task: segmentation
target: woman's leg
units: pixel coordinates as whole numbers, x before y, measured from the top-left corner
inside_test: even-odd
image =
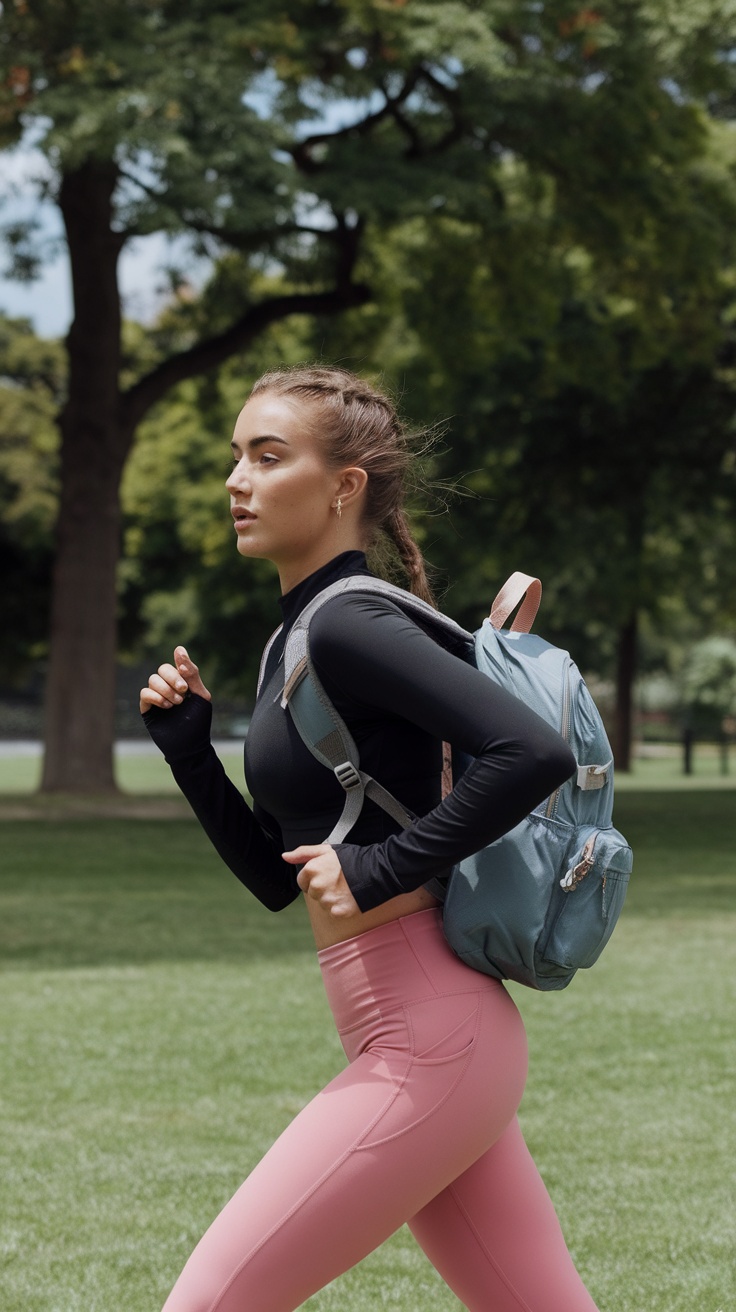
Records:
[[[551,1200],[523,1139],[516,1117],[502,1136],[486,1153],[408,1223],[427,1256],[469,1312],[596,1312],[596,1305],[585,1288],[569,1254]]]
[[[545,1211],[531,1182],[530,1161],[508,1130],[521,1097],[526,1073],[526,1039],[517,1007],[499,983],[464,967],[446,946],[436,914],[426,912],[394,922],[320,954],[328,995],[350,1064],[291,1123],[220,1214],[196,1248],[165,1305],[165,1312],[292,1312],[312,1294],[361,1259],[410,1218],[431,1257],[453,1287],[465,1288],[457,1269],[470,1255],[469,1226],[484,1237],[489,1227],[488,1187],[499,1192],[500,1241],[482,1239],[493,1258],[481,1262],[473,1251],[472,1312],[519,1312],[528,1304],[493,1301],[509,1285],[495,1275],[502,1249],[513,1240],[513,1265],[536,1262],[534,1247],[552,1227],[534,1222],[535,1208]],[[558,1312],[547,1296],[539,1298],[536,1284],[531,1312]],[[502,1212],[512,1201],[519,1228],[504,1229]],[[593,1303],[570,1299],[564,1312],[591,1312]],[[453,1230],[453,1243],[443,1244],[437,1231],[446,1223]],[[489,1173],[492,1144],[501,1149]],[[454,1261],[450,1250],[456,1241],[460,1257]]]
[[[521,1097],[526,1063],[525,1037],[514,1004],[500,988],[419,1001],[380,1019],[370,1044],[291,1123],[220,1214],[196,1248],[165,1305],[165,1312],[292,1312],[311,1295],[374,1249],[483,1153],[507,1126]]]

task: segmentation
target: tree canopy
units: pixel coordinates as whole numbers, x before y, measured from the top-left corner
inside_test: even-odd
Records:
[[[522,4],[505,0],[379,0],[303,1],[285,12],[258,1],[177,5],[149,0],[13,0],[0,13],[0,142],[6,149],[31,138],[48,160],[42,192],[63,217],[74,292],[74,320],[68,339],[68,388],[58,416],[62,442],[49,669],[45,788],[110,788],[116,579],[120,537],[120,482],[138,425],[172,388],[252,349],[269,326],[295,314],[317,316],[324,341],[336,342],[326,317],[375,302],[382,283],[380,244],[395,228],[423,230],[414,259],[415,303],[434,287],[434,332],[421,332],[437,363],[423,396],[436,400],[431,383],[449,372],[465,379],[471,423],[457,441],[471,469],[491,464],[481,417],[493,413],[496,432],[525,410],[513,400],[531,386],[549,402],[543,433],[567,431],[569,413],[582,444],[591,413],[615,444],[629,399],[609,395],[605,417],[599,407],[606,359],[585,351],[591,330],[620,377],[635,348],[647,350],[674,325],[669,361],[680,350],[694,369],[700,339],[705,360],[718,333],[706,304],[715,267],[725,267],[730,193],[713,127],[733,110],[730,0],[629,0],[587,8],[567,0]],[[218,260],[212,283],[190,314],[147,335],[146,349],[125,357],[116,264],[126,241],[155,231],[187,239],[191,252]],[[16,272],[28,277],[42,254],[32,222],[5,228]],[[501,334],[513,343],[502,375],[483,352]],[[186,294],[187,259],[170,272],[172,290]],[[457,333],[460,307],[474,306],[471,329]],[[597,331],[601,320],[617,320],[617,331]],[[408,320],[413,298],[402,275]],[[596,265],[586,293],[585,267]],[[368,312],[357,336],[370,333]],[[574,357],[589,361],[584,378]],[[661,349],[650,368],[664,367]]]

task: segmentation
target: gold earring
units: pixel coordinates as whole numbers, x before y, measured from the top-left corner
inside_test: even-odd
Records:
[[[342,513],[342,508],[341,499],[342,498],[338,497],[336,505],[336,510],[338,521],[341,517]]]

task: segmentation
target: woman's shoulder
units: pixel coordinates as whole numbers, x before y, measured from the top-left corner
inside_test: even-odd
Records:
[[[396,632],[413,622],[398,600],[379,592],[356,590],[341,593],[326,600],[313,615],[310,625],[310,648],[315,656],[326,647],[332,648],[346,644],[353,648],[356,641],[379,640],[384,633]]]
[[[312,658],[321,669],[328,670],[337,679],[347,668],[369,678],[378,670],[434,665],[436,655],[440,650],[466,661],[468,654],[468,635],[454,625],[449,631],[438,614],[436,622],[432,614],[416,613],[409,604],[405,609],[400,596],[375,592],[349,591],[328,599],[314,615],[310,627],[309,647]]]
[[[314,615],[310,624],[309,643],[310,654],[320,678],[325,680],[328,690],[372,702],[378,689],[384,689],[398,677],[406,678],[418,663],[425,664],[430,654],[423,648],[436,646],[409,615],[403,611],[399,601],[380,593],[351,591],[329,598]],[[418,640],[423,650],[418,652],[416,646]]]

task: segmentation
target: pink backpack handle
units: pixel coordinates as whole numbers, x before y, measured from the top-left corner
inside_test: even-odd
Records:
[[[511,613],[523,599],[523,603],[510,627],[512,632],[521,632],[526,633],[530,631],[540,605],[542,590],[541,580],[516,571],[509,578],[499,592],[493,604],[489,618],[492,626],[496,629],[503,628]]]

